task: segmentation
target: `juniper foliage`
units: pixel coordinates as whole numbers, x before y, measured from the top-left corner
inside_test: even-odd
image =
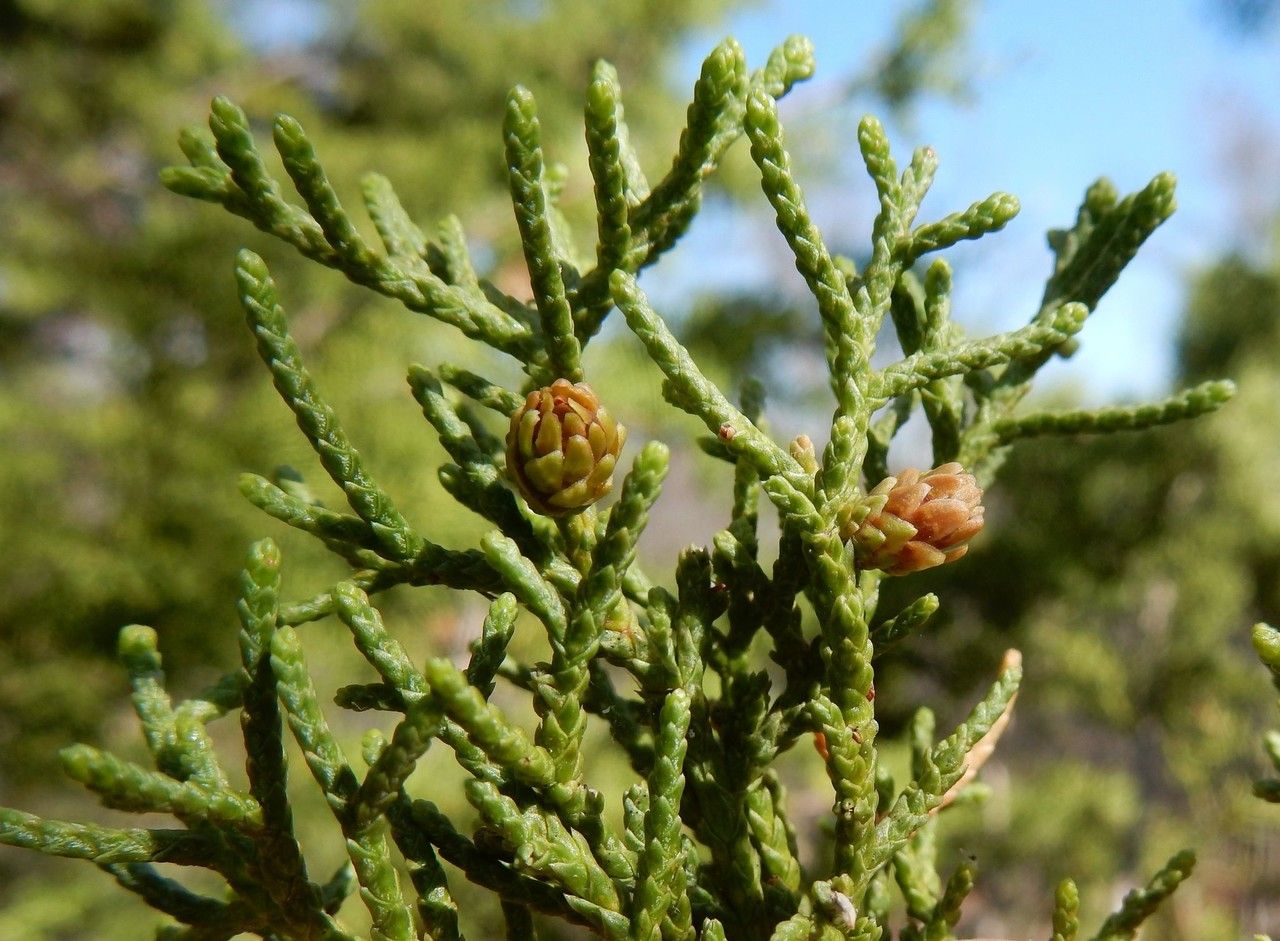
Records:
[[[526,375],[523,389],[506,389],[455,364],[409,367],[409,386],[452,461],[438,470],[448,493],[494,526],[475,549],[440,546],[380,487],[304,365],[271,275],[260,257],[243,250],[234,269],[248,323],[276,387],[350,511],[316,505],[296,481],[245,478],[243,492],[271,517],[314,536],[352,567],[347,578],[314,597],[288,601],[280,594],[281,555],[269,539],[250,548],[238,589],[240,669],[201,697],[175,704],[165,691],[154,631],[136,625],[121,632],[120,649],[154,769],[81,745],[62,752],[65,770],[114,809],[172,814],[181,827],[131,829],[71,823],[0,809],[0,841],[94,862],[175,923],[161,938],[354,938],[337,915],[347,894],[357,890],[378,940],[462,937],[444,861],[499,898],[510,938],[534,938],[536,917],[562,919],[608,939],[951,939],[976,871],[967,863],[943,881],[933,844],[939,814],[971,780],[1008,720],[1022,673],[1013,651],[988,692],[951,734],[937,740],[926,708],[910,728],[911,774],[894,782],[877,739],[874,663],[880,645],[909,643],[941,603],[927,594],[889,618],[876,611],[883,571],[859,568],[841,532],[887,472],[889,442],[917,407],[931,426],[935,464],[957,461],[989,484],[1009,443],[1023,437],[1145,428],[1214,410],[1232,395],[1229,383],[1208,382],[1146,407],[1063,413],[1017,411],[1036,373],[1053,355],[1068,355],[1091,310],[1174,204],[1169,175],[1124,198],[1103,181],[1090,188],[1073,225],[1049,235],[1056,260],[1040,306],[1024,328],[975,340],[949,318],[950,268],[940,259],[917,271],[923,256],[1002,229],[1019,207],[1001,192],[934,222],[915,220],[938,159],[921,147],[900,171],[877,120],[862,120],[857,143],[880,205],[864,267],[828,251],[792,171],[775,102],[814,70],[809,43],[792,37],[752,72],[736,42],[726,39],[705,61],[669,171],[651,183],[629,144],[617,72],[603,62],[593,70],[584,113],[598,218],[595,251],[580,252],[557,209],[533,94],[519,87],[508,96],[503,131],[509,184],[534,299],[527,304],[477,277],[462,230],[453,220],[426,233],[406,214],[387,179],[370,175],[362,192],[380,244],[368,240],[340,202],[310,141],[296,120],[277,118],[273,138],[300,205],[270,173],[244,113],[228,99],[214,101],[208,131],[182,135],[187,164],[164,172],[169,189],[218,204],[350,279],[513,359]],[[749,388],[737,405],[708,379],[647,299],[637,277],[677,243],[699,209],[706,180],[739,136],[745,136],[781,233],[817,303],[835,407],[821,454],[806,436],[783,446],[762,425],[762,390]],[[507,485],[501,443],[472,410],[507,419],[531,390],[586,376],[582,354],[615,306],[664,378],[665,399],[707,425],[705,449],[731,466],[731,524],[678,557],[672,582],[650,579],[636,563],[636,547],[667,471],[668,448],[652,441],[636,451],[613,505],[555,519],[537,513]],[[370,597],[395,585],[441,585],[490,599],[482,634],[465,669],[442,657],[416,664],[383,622]],[[381,682],[339,689],[338,706],[396,715],[386,736],[369,741],[362,768],[338,744],[303,658],[304,625],[326,617],[343,624]],[[807,737],[818,741],[833,795],[829,855],[802,860],[775,759]],[[287,794],[286,725],[341,830],[350,864],[326,881],[309,872]],[[481,823],[470,833],[405,783],[437,740],[469,775],[465,792]],[[583,747],[588,723],[604,723],[635,771],[616,827]],[[1183,852],[1126,900],[1093,937],[1127,938],[1189,872],[1193,859]],[[238,786],[213,749],[207,725],[235,711],[241,716],[247,787]],[[522,610],[546,632],[547,661],[518,663],[505,652]],[[158,871],[157,862],[206,867],[227,883],[222,897],[201,896]],[[532,735],[490,699],[498,681],[529,691],[538,720]],[[1078,938],[1077,893],[1064,883],[1053,910],[1055,938]],[[781,526],[776,560],[766,572],[758,522],[762,498],[773,504]],[[903,358],[877,369],[872,357],[884,324],[894,327]],[[775,665],[765,670],[752,654],[761,637]]]

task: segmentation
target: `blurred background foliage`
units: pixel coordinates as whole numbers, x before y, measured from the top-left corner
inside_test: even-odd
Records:
[[[200,119],[214,93],[241,101],[266,136],[276,110],[300,117],[349,202],[363,171],[385,172],[418,220],[457,212],[488,275],[510,291],[521,285],[497,131],[506,89],[521,81],[536,92],[548,153],[569,165],[563,204],[572,219],[586,224],[591,202],[579,113],[590,63],[603,56],[619,66],[634,139],[653,174],[675,147],[687,91],[671,86],[672,63],[692,31],[718,28],[735,0],[611,2],[607,17],[589,0],[306,1],[314,28],[294,37],[265,27],[261,0],[0,0],[0,436],[0,803],[82,816],[84,800],[58,781],[55,749],[77,739],[118,747],[135,736],[113,650],[118,628],[134,621],[157,627],[177,691],[197,689],[233,660],[232,584],[248,541],[268,533],[283,543],[288,593],[299,597],[340,572],[316,548],[255,511],[235,491],[238,473],[294,465],[331,499],[286,411],[276,400],[240,320],[229,270],[235,247],[247,243],[269,261],[313,369],[382,483],[437,541],[463,546],[479,532],[476,521],[443,498],[433,472],[442,460],[402,384],[406,363],[459,359],[459,338],[295,257],[216,208],[186,203],[159,188],[155,171],[176,159],[175,130]],[[930,703],[945,724],[970,702],[1006,646],[1024,650],[1028,677],[1011,731],[985,773],[990,799],[949,810],[952,851],[976,854],[984,871],[965,918],[973,933],[1012,937],[1043,929],[1053,883],[1071,873],[1095,913],[1177,846],[1198,846],[1202,866],[1151,932],[1172,939],[1225,939],[1280,926],[1280,852],[1273,810],[1248,794],[1271,701],[1246,639],[1254,619],[1280,619],[1280,246],[1223,258],[1190,278],[1179,344],[1179,383],[1227,375],[1241,385],[1237,401],[1213,419],[1151,433],[1014,449],[989,500],[989,531],[965,563],[892,586],[883,609],[935,589],[945,604],[934,626],[881,661],[879,703],[888,735],[900,729],[916,703]],[[696,356],[729,388],[749,374],[764,377],[776,425],[789,430],[826,400],[804,377],[817,352],[815,318],[786,296],[726,294],[690,303],[679,325]],[[140,908],[98,872],[0,850],[0,939],[137,938]],[[973,6],[966,0],[903,3],[898,29],[866,72],[850,79],[840,106],[908,114],[922,95],[967,95],[965,38]],[[685,441],[696,429],[657,402],[657,384],[628,345],[605,336],[588,362],[595,384],[638,441],[654,434]],[[723,475],[708,458],[682,454],[646,550],[660,560],[727,521]],[[384,596],[390,622],[416,651],[463,651],[481,616],[474,604],[431,589]],[[828,803],[815,758],[800,748],[786,765],[812,840]],[[355,677],[344,637],[318,624],[308,635],[330,688]],[[1270,2],[1223,0],[1213,10],[1243,30],[1273,12]],[[724,175],[724,198],[756,193],[741,153]],[[328,866],[323,814],[302,823]],[[431,762],[418,775],[448,782],[448,764]],[[364,719],[347,717],[342,733],[358,740]],[[317,800],[300,780],[299,801]]]

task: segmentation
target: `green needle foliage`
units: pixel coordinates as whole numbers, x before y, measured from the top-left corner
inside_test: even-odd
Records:
[[[922,256],[1001,229],[1018,209],[1014,197],[997,193],[937,222],[916,221],[938,159],[921,147],[900,171],[879,121],[863,119],[856,140],[879,203],[864,267],[831,252],[810,217],[784,141],[775,102],[814,70],[809,43],[792,37],[753,72],[733,39],[721,43],[705,61],[669,171],[650,184],[632,156],[616,72],[596,66],[584,110],[598,218],[595,260],[582,260],[559,213],[532,92],[518,87],[508,96],[503,127],[508,180],[533,297],[528,304],[477,278],[456,220],[430,235],[412,221],[383,177],[368,177],[362,193],[380,243],[369,240],[339,200],[307,135],[293,118],[276,119],[273,140],[299,202],[273,177],[245,114],[228,99],[214,101],[208,133],[183,134],[189,164],[164,171],[170,189],[221,205],[310,258],[514,361],[526,380],[510,390],[453,364],[409,367],[409,387],[452,462],[438,469],[448,494],[492,525],[476,549],[434,543],[429,508],[400,505],[377,482],[304,364],[268,265],[247,249],[235,261],[238,290],[258,352],[321,467],[343,493],[350,512],[316,506],[296,476],[244,479],[245,495],[275,518],[314,537],[351,568],[344,580],[302,601],[281,598],[281,554],[269,539],[252,546],[238,585],[240,667],[203,697],[174,704],[165,693],[154,631],[126,627],[119,642],[154,771],[81,745],[63,752],[64,768],[112,808],[173,814],[181,829],[129,829],[56,821],[0,809],[0,841],[94,862],[181,926],[161,929],[161,938],[355,938],[338,916],[347,892],[358,893],[373,939],[459,938],[464,927],[449,882],[457,873],[497,895],[510,938],[530,938],[551,918],[610,939],[952,939],[977,868],[966,860],[943,880],[934,843],[939,815],[968,785],[1006,725],[1022,677],[1020,657],[1006,656],[989,690],[950,734],[935,741],[932,715],[922,708],[902,745],[912,753],[908,778],[892,780],[876,714],[876,648],[913,642],[941,602],[929,593],[886,618],[877,611],[883,571],[858,566],[849,530],[867,519],[895,432],[919,404],[933,432],[935,464],[961,464],[989,484],[1010,442],[1024,436],[1138,429],[1212,411],[1232,395],[1230,383],[1207,383],[1154,406],[1056,414],[1016,412],[1038,370],[1053,356],[1068,354],[1097,301],[1173,206],[1173,180],[1165,174],[1131,197],[1096,183],[1071,228],[1051,234],[1056,266],[1027,327],[975,340],[949,319],[950,270],[940,258],[916,274]],[[762,421],[763,389],[750,387],[737,406],[702,371],[643,293],[639,274],[677,244],[699,208],[706,180],[739,136],[745,136],[781,233],[817,303],[834,405],[825,444],[774,441]],[[507,483],[500,440],[476,408],[505,421],[531,391],[585,377],[583,353],[615,305],[662,377],[665,400],[703,422],[734,484],[729,526],[680,554],[670,580],[641,572],[635,548],[662,488],[669,452],[656,442],[638,449],[613,504],[554,519],[539,514]],[[442,656],[417,665],[384,623],[370,596],[400,586],[442,585],[490,600],[482,633],[465,668]],[[309,623],[330,617],[344,626],[380,681],[338,691],[339,707],[389,711],[397,721],[355,761],[335,737],[302,651]],[[310,874],[287,793],[286,726],[335,820],[350,865],[325,883]],[[818,743],[832,794],[828,843],[819,855],[799,846],[775,763],[803,737]],[[409,778],[435,741],[458,761],[478,824],[448,817]],[[1095,939],[1127,938],[1191,870],[1192,856],[1182,852],[1100,926]],[[585,739],[590,724],[606,726],[635,772],[625,794],[604,793]],[[240,712],[248,787],[237,786],[211,744],[209,724]],[[217,897],[199,895],[154,869],[161,862],[207,868],[226,883]],[[528,664],[506,656],[512,633],[536,623],[546,638],[547,660]],[[1066,882],[1053,908],[1056,937],[1076,938],[1078,899]],[[530,693],[534,727],[491,698],[499,681]],[[780,533],[771,569],[762,562],[761,497],[776,509]],[[895,328],[904,357],[877,368],[876,345],[884,323]],[[575,414],[542,415],[572,455]],[[937,491],[960,478],[942,467],[930,479]]]

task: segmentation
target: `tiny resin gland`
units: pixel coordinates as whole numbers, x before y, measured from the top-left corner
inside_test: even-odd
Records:
[[[508,471],[531,507],[541,514],[556,517],[579,513],[609,493],[612,487],[612,473],[625,440],[626,428],[615,422],[587,384],[558,379],[550,386],[532,392],[512,416],[506,442]]]
[[[981,530],[984,522],[981,486],[959,463],[951,462],[926,472],[910,469],[881,481],[868,495],[843,528],[842,537],[853,542],[858,565],[862,568],[882,570],[891,575],[905,575],[956,560],[966,554],[968,541]]]

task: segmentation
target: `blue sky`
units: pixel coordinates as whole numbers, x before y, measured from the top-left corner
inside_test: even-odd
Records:
[[[1179,211],[1147,244],[1087,326],[1080,355],[1053,370],[1057,379],[1087,388],[1090,398],[1122,398],[1161,391],[1168,382],[1170,346],[1190,273],[1228,248],[1258,243],[1280,198],[1280,101],[1280,38],[1233,35],[1210,11],[1211,0],[987,0],[979,5],[970,40],[973,97],[967,104],[931,99],[918,108],[909,129],[890,128],[902,160],[917,144],[933,145],[943,162],[924,215],[945,215],[998,188],[1016,194],[1023,212],[1003,233],[949,254],[956,270],[955,316],[975,333],[1017,327],[1035,309],[1049,262],[1043,231],[1071,221],[1084,187],[1104,174],[1126,193],[1167,168],[1179,177]],[[901,4],[885,1],[856,4],[834,0],[775,0],[734,16],[726,29],[708,32],[690,43],[682,84],[692,81],[701,56],[726,31],[737,37],[755,64],[787,33],[802,32],[814,40],[820,70],[813,81],[795,90],[782,115],[804,125],[831,100],[838,85],[860,69],[890,30]],[[710,218],[694,234],[707,252],[720,253],[725,280],[777,278],[780,241],[743,228],[740,221]],[[866,232],[871,199],[869,185],[854,166],[810,200],[819,222],[840,232]],[[837,148],[856,161],[852,137],[813,144]],[[1234,183],[1228,169],[1234,154],[1251,167]],[[792,137],[788,144],[803,164],[809,141]],[[670,273],[673,290],[691,271],[687,265]]]

